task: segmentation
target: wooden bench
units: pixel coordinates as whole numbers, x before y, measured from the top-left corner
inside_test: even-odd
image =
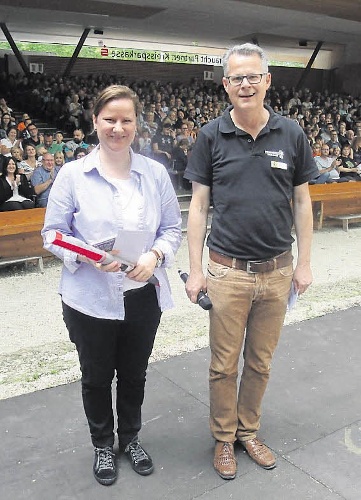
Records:
[[[343,183],[319,184],[310,185],[309,188],[314,211],[315,227],[322,230],[323,222],[326,217],[332,219],[342,221],[344,230],[348,232],[348,226],[350,222],[361,221],[361,182],[347,182]]]
[[[24,262],[37,259],[40,271],[42,271],[43,257],[52,255],[48,251],[43,248],[43,241],[40,233],[44,224],[45,208],[37,208],[33,209],[5,212],[0,212],[0,265],[5,265],[17,262]]]

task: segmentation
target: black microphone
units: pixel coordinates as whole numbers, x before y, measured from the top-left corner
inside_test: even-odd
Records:
[[[210,299],[207,294],[203,291],[202,290],[198,293],[197,298],[197,304],[205,310],[208,310],[212,308],[212,303]],[[186,283],[188,278],[188,274],[185,272],[180,271],[182,270],[178,270],[179,275],[183,282]]]

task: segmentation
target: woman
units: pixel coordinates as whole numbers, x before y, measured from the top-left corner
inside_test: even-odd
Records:
[[[179,206],[167,172],[161,164],[133,152],[131,147],[136,131],[137,95],[127,87],[115,85],[102,90],[94,106],[93,122],[100,144],[89,154],[62,167],[50,192],[43,232],[45,247],[64,261],[60,292],[62,297],[63,315],[71,340],[77,346],[82,374],[82,390],[84,407],[95,451],[93,470],[96,480],[103,485],[112,484],[116,478],[116,469],[113,451],[114,438],[111,384],[116,370],[118,378],[116,396],[119,448],[129,459],[134,470],[143,476],[153,472],[152,459],[139,443],[138,434],[141,428],[141,407],[143,402],[146,370],[162,311],[172,306],[169,285],[165,270],[172,262],[181,240],[181,220]],[[47,232],[54,229],[92,244],[98,244],[109,250],[115,237],[120,230],[133,232],[133,241],[145,236],[146,242],[135,261],[135,267],[127,274],[121,272],[119,260],[106,265],[94,264],[86,258],[47,243]],[[159,288],[147,282],[154,273],[159,281]],[[131,239],[121,240],[120,259],[125,246]]]
[[[9,126],[7,131],[7,135],[6,138],[1,139],[0,142],[0,153],[5,156],[11,156],[11,148],[17,146],[19,146],[20,142],[17,137],[17,130],[16,126]]]
[[[352,142],[351,147],[353,151],[353,158],[357,166],[361,164],[361,136],[357,135],[356,135]]]
[[[315,143],[311,145],[313,157],[320,156],[321,156],[321,146],[320,144],[315,142]]]
[[[351,157],[351,145],[343,145],[341,152],[341,157],[342,163],[340,167],[339,165],[339,170],[340,178],[344,178],[350,181],[361,181],[360,170],[357,166],[357,164]]]
[[[41,163],[37,161],[37,153],[36,148],[32,145],[29,144],[25,146],[24,155],[24,159],[21,163],[21,167],[28,178],[29,179],[30,179],[33,172]]]
[[[0,139],[3,139],[7,137],[7,132],[6,132],[11,124],[11,115],[8,113],[3,113],[0,124]]]
[[[34,203],[31,198],[33,197],[34,193],[25,175],[23,174],[19,174],[15,158],[6,156],[3,161],[2,174],[0,178],[0,212],[34,208]]]

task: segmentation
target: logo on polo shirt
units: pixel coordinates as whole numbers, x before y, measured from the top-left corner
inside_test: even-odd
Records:
[[[282,160],[284,157],[284,152],[281,150],[277,151],[265,151],[265,154],[271,157],[276,157]]]

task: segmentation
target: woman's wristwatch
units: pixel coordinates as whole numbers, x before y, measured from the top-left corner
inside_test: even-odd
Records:
[[[157,259],[156,263],[156,267],[160,267],[162,264],[164,259],[162,254],[157,249],[153,248],[151,248],[150,251],[151,252],[155,255]]]

